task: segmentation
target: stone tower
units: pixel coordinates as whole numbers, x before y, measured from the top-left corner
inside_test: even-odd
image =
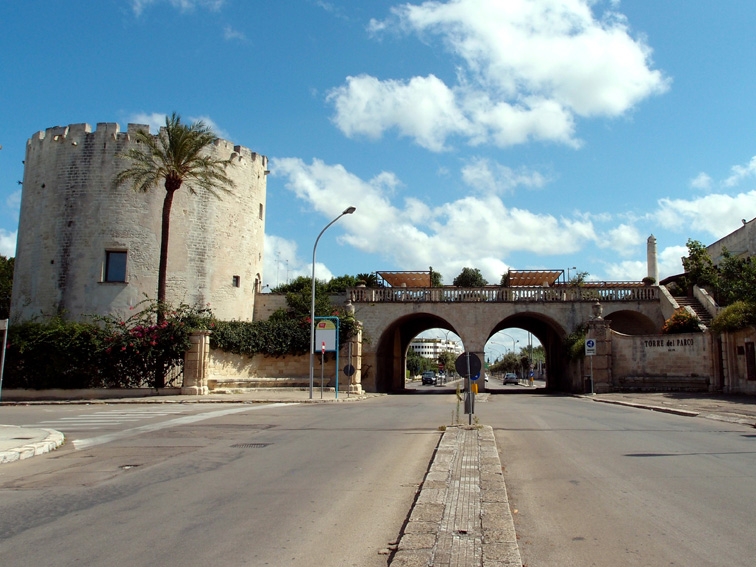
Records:
[[[653,278],[654,282],[658,284],[658,271],[657,248],[657,242],[655,236],[651,234],[647,240],[647,272],[648,277]]]
[[[129,124],[125,133],[114,123],[99,123],[93,133],[88,123],[55,127],[36,133],[27,143],[10,318],[20,320],[63,314],[67,319],[79,319],[94,314],[128,315],[131,308],[148,298],[156,298],[162,203],[166,190],[161,186],[143,195],[126,186],[115,188],[111,182],[118,171],[129,163],[115,156],[129,147],[137,130],[147,130],[149,126]],[[236,185],[229,193],[221,192],[219,199],[203,190],[192,195],[187,185],[176,192],[172,209],[168,264],[167,301],[171,304],[209,305],[215,315],[222,319],[251,320],[262,277],[266,192],[267,157],[219,139],[209,151],[223,159],[231,158],[233,165],[226,170]]]

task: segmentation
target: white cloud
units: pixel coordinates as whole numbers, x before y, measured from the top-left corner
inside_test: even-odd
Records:
[[[756,155],[744,166],[736,165],[731,168],[731,176],[726,179],[722,184],[726,187],[733,187],[739,185],[741,181],[748,177],[756,175]]]
[[[285,284],[300,276],[312,277],[312,267],[311,258],[303,259],[298,255],[298,247],[296,242],[282,237],[265,234],[264,250],[263,285],[272,288]],[[334,276],[323,263],[316,262],[315,278],[328,281]]]
[[[178,9],[183,12],[193,11],[196,7],[206,8],[212,11],[218,11],[223,5],[226,0],[163,0],[169,2],[173,7]],[[132,10],[137,17],[141,15],[148,6],[160,2],[161,0],[131,0]]]
[[[329,98],[335,108],[334,122],[347,136],[364,135],[375,139],[392,128],[433,152],[445,149],[447,137],[462,136],[471,144],[492,143],[502,147],[532,140],[549,140],[577,147],[581,143],[575,137],[575,116],[620,116],[649,96],[664,92],[670,84],[660,71],[651,69],[651,50],[642,40],[631,37],[624,16],[609,10],[597,18],[590,8],[599,6],[592,0],[451,0],[406,4],[392,9],[392,18],[386,21],[370,21],[369,30],[373,34],[396,30],[438,38],[458,62],[458,84],[449,87],[434,75],[398,80],[382,80],[366,75],[347,78],[346,84],[331,91]]]
[[[660,280],[666,277],[682,273],[683,269],[681,258],[688,256],[688,251],[686,246],[671,246],[659,251],[657,259]]]
[[[746,192],[732,196],[724,194],[711,194],[698,198],[689,200],[679,199],[662,199],[658,201],[659,208],[652,215],[653,219],[663,227],[673,231],[680,232],[685,230],[696,231],[706,231],[716,239],[721,238],[741,226],[741,218],[752,216],[756,208],[756,191]]]
[[[499,193],[509,192],[519,186],[531,188],[542,188],[548,181],[547,177],[536,171],[530,171],[526,168],[520,168],[516,170],[485,158],[473,158],[470,163],[462,168],[462,178],[467,185],[482,192]]]
[[[507,208],[498,196],[491,194],[464,197],[455,201],[433,206],[414,198],[405,197],[399,205],[391,201],[400,183],[393,174],[384,172],[370,180],[362,180],[339,165],[328,165],[316,159],[310,165],[297,158],[276,158],[271,165],[274,175],[282,176],[288,189],[327,219],[335,218],[347,205],[357,206],[356,212],[340,221],[340,228],[344,234],[338,238],[360,251],[384,257],[399,269],[411,269],[431,265],[443,274],[447,283],[466,266],[478,267],[489,282],[497,282],[507,268],[506,257],[516,251],[538,255],[567,254],[578,251],[586,242],[596,240],[596,235],[591,221],[581,218],[561,218],[514,208]]]
[[[694,178],[690,182],[691,187],[696,189],[707,190],[711,189],[713,180],[707,173],[701,172]]]
[[[600,238],[597,245],[602,248],[610,248],[620,254],[625,256],[636,253],[642,243],[645,239],[634,225],[622,224],[610,230]]]
[[[381,137],[384,131],[395,127],[400,135],[412,137],[419,145],[433,151],[445,150],[445,139],[451,135],[462,133],[472,133],[468,122],[454,100],[455,95],[443,82],[434,76],[412,78],[408,81],[382,81],[366,75],[348,77],[346,85],[332,90],[327,99],[335,104],[336,114],[333,119],[339,129],[349,137],[359,134],[375,139]]]
[[[7,258],[14,257],[16,251],[17,231],[10,232],[4,229],[0,229],[0,254]]]
[[[17,214],[20,210],[20,207],[22,195],[22,191],[18,190],[11,193],[6,199],[6,207]]]
[[[605,273],[609,281],[639,281],[648,274],[646,262],[629,260],[614,264],[609,264],[604,267]]]
[[[237,40],[246,41],[247,37],[244,33],[235,29],[228,25],[224,29],[224,39],[228,41],[231,40]]]

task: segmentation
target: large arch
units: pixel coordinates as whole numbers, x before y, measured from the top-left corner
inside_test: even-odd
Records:
[[[565,391],[570,391],[571,385],[566,370],[566,359],[564,351],[564,339],[567,333],[558,323],[551,318],[539,313],[528,312],[514,314],[501,320],[491,331],[489,338],[500,331],[505,331],[510,328],[521,328],[531,333],[540,341],[543,346],[546,358],[546,390]]]
[[[455,328],[447,321],[441,317],[426,313],[415,313],[398,318],[389,325],[379,339],[376,351],[376,368],[375,381],[376,391],[387,393],[404,390],[406,355],[410,343],[417,335],[429,329],[439,328],[451,331],[459,334]]]
[[[387,393],[398,392],[404,390],[406,355],[410,342],[419,334],[429,329],[439,328],[451,331],[464,338],[452,324],[442,317],[428,313],[412,313],[398,318],[387,326],[378,341],[376,350],[375,391]],[[563,346],[566,332],[553,318],[534,312],[525,312],[508,316],[497,323],[486,335],[490,339],[495,333],[514,327],[521,328],[532,333],[543,345],[546,356],[547,380],[547,389],[554,391],[570,391],[571,385],[566,369],[566,359]]]

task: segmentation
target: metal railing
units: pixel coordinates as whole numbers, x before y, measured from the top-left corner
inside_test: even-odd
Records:
[[[354,303],[372,303],[467,302],[592,302],[597,300],[601,302],[616,301],[655,301],[659,299],[659,292],[657,286],[645,286],[632,283],[625,285],[614,282],[603,284],[593,282],[588,286],[557,286],[545,288],[539,287],[510,287],[490,286],[475,288],[439,287],[429,288],[389,288],[347,288],[347,297]]]

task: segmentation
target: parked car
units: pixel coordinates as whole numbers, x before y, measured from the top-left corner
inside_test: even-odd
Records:
[[[508,372],[510,373],[506,373],[503,379],[503,384],[505,385],[510,383],[514,384],[518,384],[519,382],[517,375],[514,373]]]
[[[435,372],[431,371],[426,371],[422,373],[421,381],[423,385],[429,384],[430,385],[436,385],[436,376]]]

